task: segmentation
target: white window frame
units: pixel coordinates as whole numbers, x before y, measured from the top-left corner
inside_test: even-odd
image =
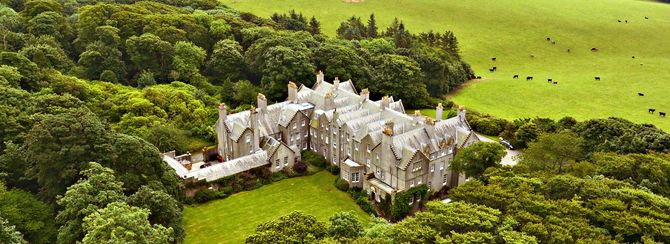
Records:
[[[368,158],[366,161],[366,163],[367,167],[371,167],[371,160]]]
[[[279,169],[280,167],[280,159],[276,159],[275,161],[275,165],[276,169]]]
[[[448,179],[447,174],[444,174],[443,177],[443,183],[442,184],[443,186],[447,184],[447,177]]]
[[[284,159],[284,166],[288,166],[289,164],[288,156],[285,156]]]
[[[293,129],[297,129],[297,123],[293,123]]]
[[[245,141],[247,144],[251,142],[251,135],[249,134],[247,134],[245,138]]]
[[[431,173],[435,171],[435,166],[436,165],[432,164],[430,166],[430,171]]]

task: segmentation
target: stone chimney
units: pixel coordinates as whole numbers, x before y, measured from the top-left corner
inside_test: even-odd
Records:
[[[328,110],[335,109],[335,101],[334,95],[332,91],[328,91],[325,95],[324,100],[324,106],[323,110]]]
[[[415,110],[413,117],[413,123],[415,126],[420,124],[421,118],[420,110]]]
[[[397,160],[393,151],[394,124],[392,120],[387,120],[385,123],[380,147],[381,151],[381,158],[382,162],[393,162]],[[386,171],[386,174],[390,174],[390,169],[388,169],[383,166],[381,170]],[[385,182],[389,185],[392,177],[386,177]]]
[[[267,100],[265,96],[261,93],[258,93],[257,96],[257,105],[262,115],[265,116],[267,113]]]
[[[435,119],[434,119],[430,117],[425,117],[424,123],[425,127],[425,129],[430,136],[432,136],[436,135],[435,124]]]
[[[365,89],[362,89],[359,95],[360,99],[361,104],[362,103],[369,99],[369,90],[367,88],[363,88]]]
[[[225,103],[221,103],[218,108],[219,110],[219,119],[218,119],[216,128],[217,147],[219,155],[226,157],[230,152],[227,151],[227,147],[226,134],[227,132],[225,126],[225,121],[227,118],[227,109]]]
[[[337,77],[336,76],[333,82],[334,90],[338,90],[340,82],[339,78]]]
[[[387,120],[385,123],[384,130],[383,128],[383,133],[388,136],[393,136],[394,132],[394,122],[391,120]]]
[[[226,103],[220,103],[219,108],[218,106],[219,112],[219,120],[222,124],[227,118],[227,108],[225,104]]]
[[[287,86],[288,88],[288,96],[287,100],[292,103],[297,103],[297,88],[296,84],[290,81],[289,82]]]
[[[382,97],[380,104],[381,110],[384,110],[389,107],[390,102],[390,98],[387,96],[383,96],[385,97]]]
[[[255,107],[251,106],[253,107],[250,110],[250,126],[252,130],[253,135],[252,148],[253,153],[254,153],[259,150],[259,144],[260,140],[259,129],[260,124],[259,121],[258,114]],[[245,153],[247,152],[242,152]]]
[[[316,83],[323,82],[324,80],[324,76],[323,72],[319,70],[316,76]]]
[[[443,112],[443,108],[442,103],[438,103],[438,104],[436,108],[436,121],[440,121],[442,120]]]
[[[461,105],[458,109],[458,118],[461,123],[467,124],[466,115],[466,111],[465,107]]]

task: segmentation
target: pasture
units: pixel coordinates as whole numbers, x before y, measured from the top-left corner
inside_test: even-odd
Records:
[[[213,201],[205,204],[185,207],[184,214],[184,224],[187,235],[184,243],[243,243],[247,236],[253,233],[258,224],[272,220],[296,210],[316,216],[320,221],[325,221],[336,212],[354,210],[363,223],[368,223],[370,218],[351,198],[348,193],[342,192],[335,188],[333,183],[336,177],[325,171],[321,171],[313,175],[286,179],[254,190],[237,193],[225,199]]]
[[[548,0],[517,1],[511,0],[470,0],[466,1],[448,0],[367,0],[356,3],[340,0],[222,0],[227,4],[241,11],[247,11],[266,17],[275,12],[286,12],[293,9],[309,17],[314,16],[321,22],[323,33],[333,36],[340,22],[353,15],[366,19],[371,13],[375,14],[380,30],[388,25],[394,17],[400,18],[413,33],[430,30],[452,30],[458,37],[463,57],[483,79],[470,81],[461,89],[451,94],[450,98],[470,109],[509,119],[524,117],[548,117],[557,119],[564,116],[572,116],[580,120],[592,118],[622,117],[635,122],[655,124],[666,131],[670,131],[670,118],[659,117],[659,112],[670,112],[670,45],[666,45],[670,37],[670,4],[652,1],[608,0],[585,1],[581,0],[552,1]],[[654,108],[658,112],[650,114],[648,108]],[[525,80],[526,76],[534,76],[532,81]],[[494,72],[488,71],[494,66],[498,68]],[[519,79],[511,78],[518,73]],[[602,78],[596,82],[595,76]],[[551,77],[552,83],[546,82]]]

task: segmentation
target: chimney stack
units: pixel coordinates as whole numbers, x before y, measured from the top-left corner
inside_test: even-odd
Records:
[[[337,77],[336,76],[333,82],[334,90],[338,90],[340,82],[339,78]]]
[[[382,96],[382,99],[380,103],[381,109],[382,110],[384,110],[389,107],[390,101],[390,100],[388,96],[384,96],[383,98]]]
[[[227,151],[228,149],[227,145],[226,136],[227,130],[226,132],[225,122],[227,118],[227,109],[225,103],[221,103],[218,108],[219,110],[219,118],[217,122],[216,129],[217,146],[218,152],[221,156],[226,157],[231,154]]]
[[[421,119],[421,115],[419,110],[415,110],[414,116],[413,117],[413,121],[415,126],[420,124]]]
[[[225,104],[226,103],[220,103],[219,108],[218,106],[219,112],[219,119],[223,124],[227,118],[227,108]]]
[[[359,95],[360,99],[361,104],[362,103],[369,99],[369,90],[367,88],[363,88],[365,89],[362,89]]]
[[[443,108],[442,103],[438,103],[437,107],[436,108],[436,118],[435,118],[438,122],[442,120],[443,112]]]
[[[323,110],[328,110],[335,109],[334,95],[332,91],[328,91],[325,95],[324,100],[324,106]]]
[[[319,70],[316,76],[317,80],[316,83],[323,82],[324,80],[324,76],[323,72]]]
[[[432,136],[436,134],[435,127],[435,119],[434,119],[430,117],[425,117],[424,124],[425,124],[425,128],[427,132],[430,136]]]
[[[259,132],[259,125],[258,114],[255,107],[251,106],[253,107],[250,110],[250,125],[252,130],[253,136],[253,138],[252,153],[258,152],[259,148],[260,137]]]
[[[386,121],[385,124],[383,131],[384,134],[388,136],[393,136],[394,130],[394,122],[390,119]]]
[[[296,84],[290,81],[289,80],[288,87],[288,98],[287,100],[294,104],[297,103],[297,88]]]
[[[263,116],[267,113],[267,101],[266,97],[261,93],[258,93],[257,98],[257,105],[260,111]]]
[[[466,117],[466,112],[465,107],[461,105],[458,109],[458,117],[460,122],[463,123],[467,124]]]

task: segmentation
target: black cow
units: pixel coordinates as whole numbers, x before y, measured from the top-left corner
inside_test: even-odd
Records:
[[[596,76],[597,77],[594,77],[596,81],[600,81],[600,77]]]
[[[633,59],[635,59],[635,56],[632,56]]]
[[[533,77],[531,76],[527,76],[526,78],[527,82],[529,80],[533,80]]]
[[[591,49],[591,51],[595,51],[593,52],[598,51],[598,49],[594,47],[594,48]]]
[[[547,37],[546,40],[549,41],[552,39],[549,37]]]
[[[481,79],[482,77],[481,76],[477,76],[476,79]]]
[[[655,111],[655,109],[651,108],[650,109],[649,107],[648,112],[653,114]]]
[[[646,15],[645,18],[645,19],[649,19]]]
[[[666,113],[664,112],[659,112],[659,114],[661,117],[665,117],[666,115]]]
[[[619,24],[621,21],[622,20],[618,20]]]
[[[497,70],[497,67],[493,66],[495,67],[492,67],[493,70]]]
[[[554,85],[559,84],[557,82],[553,82]]]
[[[551,82],[554,81],[550,78],[546,80],[549,82]]]
[[[490,72],[494,72],[496,70],[492,68],[489,69]]]
[[[570,52],[570,49],[567,49],[567,52]]]
[[[519,78],[519,75],[517,74],[513,76],[513,79],[515,79]]]
[[[494,57],[493,56],[492,61],[496,61],[496,58]]]
[[[554,41],[552,41],[552,44],[556,44],[556,42]]]
[[[644,94],[642,93],[638,93],[638,96],[644,96]]]
[[[530,57],[530,58],[534,58],[535,56],[531,54]]]
[[[628,23],[628,20],[625,20],[625,23]]]

